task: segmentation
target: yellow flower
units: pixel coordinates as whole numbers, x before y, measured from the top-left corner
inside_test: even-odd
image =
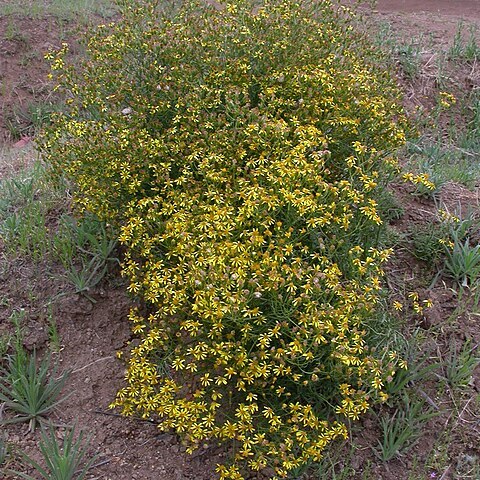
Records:
[[[393,308],[398,311],[402,311],[403,310],[403,306],[400,302],[396,301],[394,301],[393,304]]]

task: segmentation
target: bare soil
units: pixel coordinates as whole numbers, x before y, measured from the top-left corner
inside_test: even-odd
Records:
[[[72,372],[66,390],[71,395],[52,417],[56,424],[74,425],[92,434],[88,451],[99,456],[90,478],[118,480],[175,480],[188,479],[207,480],[215,477],[213,468],[225,455],[224,450],[211,446],[192,456],[185,455],[183,445],[175,436],[161,433],[155,424],[139,419],[125,419],[107,408],[123,383],[124,365],[115,355],[133,340],[126,315],[132,302],[125,293],[125,287],[117,272],[111,272],[107,280],[90,293],[95,303],[75,294],[63,278],[61,269],[49,260],[37,263],[21,257],[13,258],[3,250],[0,238],[0,334],[12,328],[9,318],[14,311],[24,311],[26,333],[25,346],[41,353],[49,347],[48,324],[51,314],[56,319],[62,349],[56,356],[62,367]],[[27,16],[0,16],[0,178],[9,176],[32,162],[36,155],[29,141],[35,130],[31,123],[31,108],[55,102],[47,76],[49,68],[42,56],[51,48],[59,48],[63,40],[73,44],[73,55],[79,54],[77,25],[51,17],[32,19]],[[480,457],[480,423],[473,406],[467,404],[459,416],[453,418],[440,414],[428,424],[429,430],[407,455],[383,465],[373,454],[371,447],[377,444],[379,425],[374,415],[367,416],[355,427],[354,442],[358,447],[352,463],[356,473],[351,478],[374,480],[406,480],[417,467],[428,463],[436,444],[445,430],[456,427],[448,443],[450,464],[444,471],[436,471],[432,460],[432,477],[444,480],[471,477],[457,475],[462,471],[458,464],[466,458]],[[390,23],[407,38],[430,33],[436,42],[445,46],[451,42],[461,18],[480,26],[480,0],[380,0],[373,15]],[[429,288],[419,285],[422,297],[434,300],[436,305],[425,317],[412,319],[426,335],[436,339],[432,347],[445,350],[453,342],[460,342],[467,336],[480,343],[480,316],[463,313],[453,322],[448,321],[458,305],[458,299],[451,285],[442,281]],[[414,197],[402,187],[398,187],[395,193],[407,213],[393,225],[400,232],[432,220],[436,214],[433,202]],[[389,279],[398,291],[421,276],[427,267],[406,252],[401,252],[389,268]],[[459,202],[465,207],[479,207],[479,190],[470,191],[456,184],[448,184],[442,191],[442,200],[453,209]],[[24,425],[5,428],[8,441],[38,459],[38,432],[30,433]],[[417,98],[418,84],[404,85],[411,101],[426,104],[434,84],[423,76],[424,101]],[[454,399],[436,398],[433,390],[422,392],[442,411],[447,411]],[[478,368],[473,382],[475,390],[480,392],[480,374]],[[345,467],[340,461],[338,469]],[[466,71],[463,76],[473,75]]]
[[[439,14],[443,16],[453,16],[462,17],[466,19],[480,18],[480,6],[477,0],[378,0],[376,7],[380,12],[390,12],[395,13],[402,12],[414,15],[420,12],[424,12],[430,14]]]
[[[59,34],[66,27],[59,24],[56,18],[48,18],[35,20],[26,17],[14,16],[0,17],[0,80],[1,84],[0,97],[0,142],[10,142],[17,141],[23,136],[27,136],[32,131],[29,127],[29,110],[39,103],[48,104],[51,99],[51,90],[47,77],[49,67],[43,56],[51,49],[57,49],[61,47],[62,39]]]

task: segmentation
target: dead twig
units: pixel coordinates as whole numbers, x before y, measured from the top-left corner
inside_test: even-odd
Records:
[[[72,371],[71,373],[74,374],[79,372],[101,361],[110,360],[108,359],[113,359],[116,357],[110,356],[106,356],[108,357],[103,357],[92,362],[82,367]]]

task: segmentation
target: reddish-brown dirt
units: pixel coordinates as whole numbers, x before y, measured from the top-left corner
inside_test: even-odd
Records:
[[[53,18],[35,20],[21,17],[6,16],[0,18],[0,142],[9,142],[18,140],[22,136],[32,133],[29,116],[37,104],[47,105],[51,100],[50,88],[47,76],[49,67],[43,56],[51,49],[58,49],[61,45],[62,40],[59,35],[61,28],[66,28]]]
[[[463,17],[470,20],[474,17],[480,19],[480,3],[476,0],[378,0],[376,6],[379,11],[388,12],[403,12],[411,14],[422,12]]]

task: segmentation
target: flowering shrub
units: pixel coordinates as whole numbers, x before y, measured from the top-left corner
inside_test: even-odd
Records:
[[[141,339],[128,358],[127,383],[114,402],[127,414],[161,418],[161,427],[182,433],[190,451],[211,438],[236,444],[231,462],[217,467],[221,479],[241,479],[244,467],[259,471],[270,466],[276,479],[285,477],[294,469],[321,458],[323,449],[334,439],[347,436],[345,418],[357,419],[373,402],[385,398],[381,385],[395,373],[395,353],[381,354],[368,345],[368,321],[375,313],[381,286],[382,266],[391,252],[377,246],[382,221],[376,198],[397,168],[391,154],[405,141],[397,91],[387,75],[376,71],[374,55],[350,26],[347,11],[337,12],[329,1],[245,0],[215,5],[187,1],[181,8],[163,12],[151,2],[123,1],[123,19],[99,28],[88,44],[86,61],[79,70],[65,64],[62,53],[50,56],[61,87],[69,96],[67,111],[58,116],[43,138],[43,149],[53,167],[73,180],[76,204],[118,227],[126,253],[122,271],[130,280],[129,290],[144,300],[146,313],[133,309],[130,315],[133,331]]]

